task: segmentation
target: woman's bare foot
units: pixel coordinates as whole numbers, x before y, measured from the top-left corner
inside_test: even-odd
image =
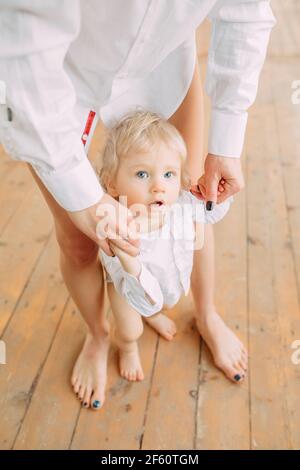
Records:
[[[110,342],[108,333],[104,333],[100,336],[96,338],[89,333],[88,332],[82,350],[75,364],[72,375],[71,382],[75,393],[86,409],[90,407],[94,410],[101,408],[105,399],[105,391],[107,371],[107,358]]]
[[[148,324],[159,334],[167,340],[169,340],[169,341],[173,339],[176,333],[176,325],[173,320],[172,320],[162,313],[158,313],[150,317],[145,317],[144,319],[146,322]]]
[[[120,375],[124,378],[129,381],[141,381],[144,379],[144,375],[141,363],[139,354],[137,341],[125,342],[115,336],[116,343],[119,349],[119,363]]]
[[[248,366],[248,354],[243,344],[233,332],[224,322],[214,308],[207,309],[206,307],[205,311],[201,311],[201,314],[197,313],[196,323],[198,331],[210,350],[216,366],[224,372],[227,377],[235,383],[242,382],[246,374]]]

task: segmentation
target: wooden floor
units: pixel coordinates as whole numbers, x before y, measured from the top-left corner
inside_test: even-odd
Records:
[[[72,393],[69,383],[71,369],[84,337],[84,324],[65,287],[58,267],[58,252],[49,211],[24,164],[10,160],[1,150],[0,169],[1,184],[0,189],[0,256],[1,302],[0,333],[7,346],[7,364],[0,367],[0,449],[7,449],[300,449],[300,366],[292,363],[292,343],[300,337],[299,289],[300,281],[300,105],[292,104],[292,82],[300,79],[300,6],[297,0],[274,0],[272,4],[279,23],[273,33],[267,61],[262,74],[257,102],[251,109],[243,160],[246,188],[237,196],[229,214],[216,228],[217,305],[221,314],[247,345],[250,353],[249,378],[240,386],[232,385],[212,364],[210,356],[193,327],[191,302],[187,299],[172,314],[178,326],[178,333],[173,343],[167,343],[146,327],[140,346],[146,379],[141,383],[133,384],[119,378],[115,347],[110,350],[107,395],[105,407],[98,413],[82,409]],[[205,25],[198,36],[200,62],[205,63],[207,35]],[[96,152],[102,134],[98,132],[92,150]]]

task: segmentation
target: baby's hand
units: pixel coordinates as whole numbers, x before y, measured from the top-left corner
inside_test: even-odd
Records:
[[[141,263],[136,256],[132,256],[115,245],[112,240],[109,240],[109,246],[114,255],[118,257],[125,271],[126,271],[130,274],[138,278],[141,272]]]

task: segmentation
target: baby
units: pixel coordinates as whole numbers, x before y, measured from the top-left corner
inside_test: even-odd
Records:
[[[144,376],[139,356],[137,342],[143,331],[142,317],[156,330],[168,339],[172,338],[172,321],[162,312],[174,306],[183,294],[187,295],[190,285],[194,250],[203,247],[203,223],[216,223],[225,215],[229,208],[232,198],[217,206],[210,212],[206,212],[203,201],[199,200],[189,192],[190,186],[186,166],[187,151],[184,141],[177,129],[161,117],[153,113],[140,111],[126,117],[110,130],[104,151],[100,180],[102,185],[108,193],[122,204],[126,205],[134,215],[140,236],[140,255],[133,257],[124,252],[111,241],[110,247],[115,256],[111,258],[99,249],[99,255],[105,270],[108,293],[115,322],[115,338],[119,351],[119,364],[121,376],[131,381],[142,380]]]

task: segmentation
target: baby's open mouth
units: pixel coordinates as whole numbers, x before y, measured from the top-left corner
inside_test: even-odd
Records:
[[[157,201],[152,201],[154,202],[150,203],[150,206],[155,207],[160,207],[164,205],[164,202],[159,200]]]

